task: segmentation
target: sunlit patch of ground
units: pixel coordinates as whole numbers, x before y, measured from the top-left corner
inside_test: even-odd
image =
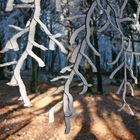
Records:
[[[126,97],[131,106],[134,111],[137,115],[133,117],[128,114],[127,109],[120,113],[116,111],[122,106],[121,98],[113,94],[117,87],[113,86],[107,85],[105,90],[107,94],[103,96],[99,95],[95,95],[91,97],[81,97],[76,95],[77,89],[73,89],[73,95],[75,99],[74,105],[75,107],[75,114],[71,121],[72,126],[70,134],[65,135],[64,132],[65,128],[65,124],[63,119],[63,115],[62,108],[58,109],[55,114],[55,122],[48,124],[48,117],[47,113],[49,109],[61,100],[63,95],[61,92],[60,94],[51,96],[56,89],[56,87],[52,87],[44,83],[39,85],[40,92],[36,94],[30,94],[29,96],[33,105],[31,108],[24,108],[20,102],[16,100],[19,98],[19,93],[16,87],[11,87],[0,85],[0,140],[6,139],[9,140],[97,140],[140,140],[140,116],[138,115],[140,112],[140,96],[133,97]]]

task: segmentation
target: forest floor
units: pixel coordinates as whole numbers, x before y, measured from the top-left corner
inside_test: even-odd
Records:
[[[74,86],[72,90],[75,101],[74,104],[76,113],[71,120],[72,127],[69,135],[64,134],[65,128],[65,124],[64,122],[62,108],[58,109],[55,115],[55,123],[48,123],[48,118],[47,111],[62,99],[62,93],[52,95],[53,92],[56,91],[57,87],[49,85],[45,83],[39,83],[38,90],[40,91],[36,94],[28,94],[33,106],[30,108],[23,107],[22,101],[18,101],[19,96],[19,92],[17,87],[8,87],[4,82],[0,84],[0,140],[54,140],[140,140],[140,90],[135,91],[136,97],[127,96],[127,100],[130,105],[135,113],[135,116],[130,116],[126,107],[126,110],[119,112],[116,111],[121,107],[122,103],[122,99],[114,94],[117,89],[116,85],[111,85],[107,84],[103,86],[106,94],[102,95],[97,95],[81,97],[76,95],[77,90]],[[25,80],[27,88],[29,88],[29,81]]]

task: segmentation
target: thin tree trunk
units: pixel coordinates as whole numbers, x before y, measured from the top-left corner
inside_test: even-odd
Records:
[[[55,73],[54,72],[54,65],[56,58],[57,49],[49,52],[50,54],[51,59],[48,60],[50,60],[49,65],[48,72],[51,74]],[[53,24],[53,20],[51,17],[50,22],[50,31],[52,34],[53,30],[53,26],[52,28]]]
[[[121,78],[123,73],[121,72],[123,71],[120,71],[116,73],[114,77],[115,81],[115,83],[120,83],[120,78]],[[114,61],[116,59],[117,55],[117,54],[112,48],[112,61]],[[113,65],[113,69],[116,69],[117,68],[119,64],[118,63]],[[119,61],[118,60],[118,62],[119,62]]]
[[[4,69],[3,67],[0,67],[0,80],[5,80]],[[3,58],[4,58],[2,53],[1,55],[0,53],[0,64],[4,63],[3,62]]]
[[[37,92],[38,79],[39,69],[38,63],[36,62],[37,61],[32,58],[32,75],[31,79],[30,92],[35,93]],[[41,50],[38,48],[34,47],[33,50],[33,51],[36,55],[40,57],[41,55]],[[35,37],[35,41],[36,39],[38,43],[39,40],[39,38],[38,31],[39,33],[38,27],[37,25],[37,31]]]
[[[32,57],[32,77],[31,81],[30,90],[32,93],[36,93],[37,91],[38,77],[38,72],[39,68],[37,63]],[[36,51],[32,51],[36,54],[37,54]]]
[[[71,43],[70,42],[69,43],[72,32],[72,27],[71,29],[72,24],[71,21],[67,21],[66,24],[66,32],[65,30],[67,37],[67,45],[68,53],[67,57],[68,61],[68,65],[70,62],[70,60],[73,50]],[[67,0],[67,6],[66,13],[64,13],[66,17],[69,17],[70,15],[70,9],[69,4],[69,0]]]
[[[138,85],[140,88],[140,68],[138,66],[138,77],[137,75],[138,79]]]
[[[0,67],[0,80],[4,80],[5,78],[4,72],[4,68],[2,67]],[[4,54],[0,54],[0,64],[4,63],[3,62],[4,56]],[[0,35],[0,50],[2,49],[1,45],[2,47],[1,37]]]
[[[97,91],[101,93],[103,93],[103,89],[102,78],[101,72],[100,61],[100,57],[99,56],[95,56],[96,65],[97,71]],[[93,33],[94,39],[95,48],[99,53],[99,46],[98,41],[97,32],[94,30]],[[96,29],[96,23],[94,20],[93,23],[94,28],[95,30]]]
[[[86,60],[84,66],[85,64],[85,75],[87,82],[93,85],[94,83],[93,84],[93,79],[94,73],[93,75],[92,69],[90,65]],[[88,55],[91,60],[93,60],[93,53],[89,48],[88,50]],[[92,92],[90,88],[87,89],[89,90],[87,91]]]
[[[100,62],[100,58],[97,56],[95,56],[96,66],[98,72],[97,73],[97,91],[101,93],[103,93],[102,77],[101,73]],[[96,30],[93,31],[93,37],[92,35],[91,40],[95,46],[95,48],[98,52],[99,50],[98,39]],[[89,71],[89,75],[87,72],[88,76],[85,78],[89,79],[87,81],[93,82],[92,78],[93,80],[93,74],[91,70],[91,68],[90,66],[87,70],[88,73]],[[93,55],[94,55],[92,51],[89,51],[89,56],[92,61],[93,59]],[[95,22],[93,17],[93,28],[96,29],[96,20]],[[87,2],[90,6],[92,4],[92,0],[87,0]]]
[[[137,74],[136,69],[136,56],[134,54],[133,58],[134,56],[133,63],[133,71],[135,76],[136,76],[136,72]],[[132,51],[135,52],[135,47],[133,37],[131,34],[132,46]]]
[[[86,61],[84,62],[85,68],[85,75],[87,82],[93,85],[94,85],[93,76],[94,78],[94,73],[92,72],[92,68],[90,64]],[[94,59],[94,54],[92,50],[91,51],[89,47],[88,49],[87,52],[88,50],[88,55],[92,62]],[[92,35],[91,40],[91,42],[94,42],[94,39]],[[88,92],[92,92],[91,88],[88,88]]]

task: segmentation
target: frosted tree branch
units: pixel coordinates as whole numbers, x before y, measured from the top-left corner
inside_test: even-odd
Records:
[[[0,67],[3,67],[12,65],[17,63],[17,61],[10,61],[12,62],[3,63],[5,64],[0,64]]]
[[[66,49],[65,48],[56,38],[60,37],[60,34],[54,35],[53,36],[45,25],[40,19],[41,12],[41,8],[40,6],[41,0],[21,0],[24,4],[19,5],[19,6],[14,4],[14,0],[8,0],[6,7],[6,11],[12,11],[14,7],[18,6],[20,8],[25,8],[25,5],[29,8],[28,6],[32,6],[33,5],[29,3],[34,3],[34,14],[32,18],[30,19],[29,20],[26,25],[27,28],[23,29],[19,27],[13,25],[9,25],[9,27],[11,27],[18,31],[18,33],[11,38],[7,43],[4,49],[0,51],[2,53],[3,53],[11,49],[12,49],[15,51],[19,50],[19,48],[17,40],[19,38],[24,34],[27,32],[29,32],[28,37],[27,44],[25,49],[21,56],[17,62],[16,66],[14,70],[14,73],[10,82],[8,83],[7,84],[11,86],[19,86],[19,90],[21,95],[21,99],[23,100],[25,106],[29,107],[32,106],[27,94],[26,88],[21,77],[20,72],[24,62],[27,58],[27,56],[30,56],[35,59],[38,63],[40,67],[44,67],[45,65],[45,64],[40,57],[39,57],[32,51],[33,47],[33,46],[43,50],[44,51],[48,50],[42,45],[38,44],[35,40],[35,37],[36,27],[38,23],[44,31],[51,40],[55,42],[54,43],[58,45],[60,49],[63,53],[67,53]],[[0,65],[3,66],[7,66],[13,64],[13,62],[9,62],[11,63],[7,63]]]
[[[72,66],[67,66],[64,71],[65,72],[68,70],[70,72],[69,77],[65,83],[64,88],[63,105],[63,109],[65,118],[66,128],[65,133],[69,133],[71,128],[70,121],[70,117],[74,115],[73,98],[70,92],[70,86],[74,78],[74,76],[78,76],[80,79],[82,83],[81,85],[83,88],[81,92],[78,94],[84,94],[89,89],[87,88],[92,86],[92,85],[87,83],[86,79],[85,78],[82,73],[79,72],[79,69],[80,63],[82,60],[82,58],[85,58],[91,66],[93,68],[93,72],[97,72],[97,70],[94,64],[93,63],[85,53],[86,46],[87,47],[91,48],[91,50],[96,54],[94,55],[100,56],[100,55],[96,50],[94,47],[94,46],[90,41],[91,31],[90,33],[91,28],[90,24],[92,16],[92,13],[93,15],[95,11],[94,11],[97,6],[96,0],[91,6],[88,11],[86,15],[86,18],[84,15],[83,18],[85,18],[85,21],[84,25],[80,26],[79,28],[74,31],[70,39],[70,43],[73,45],[75,42],[75,40],[77,37],[81,32],[81,31],[85,30],[86,33],[83,39],[84,40],[81,40],[80,44],[75,47],[72,54],[70,62],[72,63]],[[79,18],[79,16],[74,16],[77,18]],[[75,19],[74,17],[73,19]],[[80,17],[81,19],[81,16]]]
[[[79,33],[85,29],[86,30],[86,34],[85,38],[82,42],[81,45],[79,45],[75,48],[73,52],[71,62],[75,64],[74,65],[71,69],[70,76],[66,82],[65,84],[63,102],[63,108],[65,117],[66,129],[65,133],[69,133],[71,127],[70,124],[70,118],[74,113],[73,103],[73,99],[69,91],[71,82],[74,77],[74,75],[78,75],[80,78],[82,82],[83,89],[81,93],[79,94],[82,94],[86,92],[88,88],[88,84],[89,85],[83,75],[79,72],[78,67],[80,63],[82,57],[84,57],[89,63],[96,72],[96,68],[92,62],[84,52],[85,47],[83,47],[88,45],[95,55],[100,56],[100,55],[96,50],[93,45],[90,41],[91,31],[90,22],[91,24],[91,19],[94,14],[94,11],[98,5],[102,11],[103,10],[106,15],[107,19],[106,23],[101,27],[96,30],[101,33],[103,32],[110,26],[117,31],[119,35],[121,38],[122,44],[121,49],[116,58],[112,63],[109,64],[113,65],[116,64],[123,55],[124,57],[124,62],[115,69],[110,76],[110,78],[113,78],[116,73],[121,69],[124,68],[124,79],[121,84],[117,92],[119,94],[124,86],[123,96],[123,100],[124,104],[120,110],[122,110],[126,105],[132,115],[134,114],[132,110],[125,100],[127,89],[127,85],[130,89],[132,95],[134,95],[134,91],[130,82],[128,81],[127,76],[127,65],[126,60],[127,62],[126,54],[128,50],[128,48],[129,47],[131,46],[130,41],[124,34],[121,27],[123,23],[123,22],[127,22],[132,21],[135,25],[136,20],[138,20],[138,18],[133,19],[128,17],[123,17],[124,15],[123,13],[128,1],[124,0],[123,4],[121,7],[117,6],[117,11],[112,4],[107,1],[107,8],[105,9],[102,5],[100,1],[101,0],[97,0],[95,1],[94,1],[89,9],[85,18],[85,25],[83,25],[76,30],[72,35],[71,40],[70,39],[71,44],[74,44],[75,40]],[[131,76],[135,81],[136,84],[137,82],[136,77],[133,75],[132,68],[129,69]],[[126,46],[125,48],[124,41],[128,41],[128,46],[126,49]],[[140,53],[133,52],[129,53],[135,55]],[[137,17],[139,16],[139,6],[137,12]],[[114,22],[112,19],[112,14],[110,13],[113,13]],[[132,61],[131,64],[132,66]]]
[[[16,34],[12,37],[11,36],[11,40],[10,38],[6,44],[6,45],[0,52],[0,53],[4,53],[10,50],[18,51],[19,50],[19,46],[17,40],[19,38],[24,34],[28,32],[28,30],[30,29],[26,28],[22,30]],[[18,30],[20,29],[19,27]],[[14,27],[15,29],[15,26]],[[16,28],[17,30],[17,27]]]
[[[78,94],[85,94],[89,87],[93,85],[87,82],[83,74],[79,70],[80,63],[84,57],[93,69],[93,72],[98,72],[95,66],[85,52],[86,48],[89,47],[93,51],[96,56],[100,56],[100,53],[95,49],[94,44],[92,44],[90,39],[91,35],[91,31],[96,31],[101,34],[109,28],[109,27],[116,31],[121,40],[121,48],[116,58],[110,65],[114,65],[123,57],[124,59],[122,63],[114,70],[110,76],[112,79],[118,71],[123,68],[124,70],[124,78],[117,92],[118,95],[123,89],[123,106],[118,110],[120,111],[124,109],[124,107],[128,107],[131,114],[134,115],[133,111],[129,105],[126,101],[127,86],[129,87],[132,95],[134,95],[134,91],[131,84],[128,80],[128,69],[130,73],[133,80],[137,83],[137,79],[134,75],[132,68],[133,64],[133,59],[134,55],[140,55],[140,53],[131,51],[129,49],[131,46],[131,42],[129,38],[125,36],[122,30],[122,24],[125,22],[131,22],[135,25],[138,21],[140,12],[140,1],[136,0],[138,6],[136,16],[135,18],[125,17],[124,12],[128,2],[128,0],[123,0],[122,6],[117,5],[116,7],[111,1],[106,0],[105,2],[107,6],[104,8],[102,0],[94,0],[85,15],[77,15],[72,17],[68,17],[63,20],[76,20],[83,19],[86,21],[79,28],[74,31],[71,37],[70,42],[74,49],[70,61],[71,65],[67,66],[61,70],[62,75],[66,72],[69,74],[57,77],[51,80],[54,81],[61,79],[66,79],[65,83],[60,90],[64,90],[63,101],[57,104],[48,112],[49,116],[49,122],[54,122],[54,112],[56,107],[63,103],[63,110],[65,119],[66,127],[65,133],[69,133],[71,128],[70,119],[74,114],[73,98],[72,94],[70,90],[72,81],[76,75],[81,81],[80,85],[84,89]],[[12,11],[14,7],[21,8],[30,8],[34,7],[34,14],[30,21],[27,24],[28,28],[22,29],[19,27],[11,25],[10,26],[19,32],[11,38],[7,43],[4,49],[0,52],[3,53],[11,49],[15,51],[19,50],[17,39],[27,32],[29,32],[28,37],[28,41],[25,50],[17,62],[11,81],[6,84],[13,86],[19,86],[20,93],[22,98],[24,102],[24,106],[31,106],[30,100],[27,96],[26,88],[21,77],[20,73],[22,66],[24,62],[27,58],[28,55],[35,59],[38,63],[40,67],[44,67],[45,63],[32,51],[33,47],[37,47],[43,50],[48,50],[42,45],[38,44],[35,40],[36,25],[39,24],[40,28],[46,33],[50,40],[49,45],[49,50],[55,50],[55,43],[63,53],[67,54],[67,50],[65,49],[64,45],[57,40],[58,36],[51,33],[46,25],[42,22],[40,18],[41,12],[41,8],[40,6],[41,0],[20,0],[24,4],[19,5],[15,5],[13,0],[7,0],[6,11]],[[101,20],[95,17],[97,10],[102,10],[105,16],[105,20],[106,20],[105,24],[100,27],[96,29],[91,27],[92,20]],[[75,41],[78,36],[82,31],[86,31],[84,36],[80,42],[75,48]],[[58,11],[62,11],[61,10],[60,0],[56,0],[56,7]],[[131,55],[131,61],[130,65],[127,64],[127,55]],[[9,63],[1,64],[0,66],[8,66],[15,63],[10,62]],[[127,48],[124,44],[125,40],[128,43]],[[33,2],[35,4],[29,4]]]
[[[130,114],[134,115],[133,111],[127,103],[125,99],[126,98],[127,86],[130,88],[132,96],[133,94],[134,96],[134,91],[131,84],[128,80],[127,75],[127,71],[128,69],[132,78],[135,82],[137,85],[137,78],[134,76],[132,67],[133,63],[133,59],[134,55],[139,55],[139,52],[137,52],[129,51],[129,47],[130,49],[132,44],[130,40],[130,39],[126,37],[123,33],[122,28],[122,24],[125,22],[130,22],[130,21],[134,24],[136,24],[138,21],[139,16],[140,12],[140,3],[138,0],[137,3],[138,6],[137,9],[136,18],[124,17],[124,11],[127,5],[128,1],[129,0],[124,0],[122,6],[117,6],[114,9],[115,5],[111,2],[106,1],[107,7],[106,9],[103,7],[100,0],[96,0],[101,9],[105,12],[107,19],[106,24],[97,31],[101,32],[105,31],[109,26],[111,26],[119,33],[121,40],[121,47],[120,51],[117,56],[115,60],[112,63],[108,63],[111,65],[115,65],[120,60],[123,55],[124,59],[124,62],[117,67],[112,73],[110,76],[111,80],[120,69],[124,68],[124,79],[121,84],[117,92],[117,94],[121,94],[120,93],[123,87],[124,88],[123,95],[123,101],[124,103],[122,107],[119,111],[120,111],[125,108],[123,107],[128,107]],[[127,59],[126,55],[131,55],[131,59],[130,66],[127,65]],[[128,42],[128,46],[126,47],[124,44],[125,41]],[[113,13],[113,17],[112,18],[111,12]],[[114,19],[114,22],[112,22],[112,19]]]

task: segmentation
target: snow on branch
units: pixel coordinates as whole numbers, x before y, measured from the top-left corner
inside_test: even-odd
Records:
[[[58,45],[60,49],[63,53],[67,53],[66,49],[65,48],[56,38],[60,37],[60,34],[52,35],[44,23],[40,20],[41,10],[40,3],[41,5],[41,0],[21,0],[22,3],[30,5],[30,3],[34,3],[34,14],[32,18],[27,21],[27,24],[25,28],[23,29],[19,27],[13,25],[9,25],[9,27],[14,28],[18,33],[12,36],[9,40],[4,48],[0,52],[3,53],[11,49],[12,49],[15,51],[19,50],[19,48],[17,40],[18,38],[22,37],[22,35],[28,32],[28,37],[27,44],[25,49],[21,55],[19,59],[16,63],[17,63],[15,69],[14,68],[14,73],[11,79],[11,81],[6,85],[15,86],[19,86],[19,90],[21,95],[21,99],[23,100],[25,106],[29,107],[32,106],[27,94],[26,88],[22,79],[21,76],[20,72],[24,62],[27,58],[29,56],[30,56],[35,59],[40,67],[44,67],[45,65],[45,64],[40,57],[39,57],[32,51],[33,47],[33,46],[39,48],[44,51],[48,50],[46,47],[40,44],[39,44],[35,41],[35,37],[36,29],[37,24],[39,24],[46,34],[54,43]],[[10,11],[13,10],[13,6],[15,6],[14,1],[15,0],[8,0],[6,8],[6,11]],[[12,64],[16,64],[14,62],[10,62],[10,63],[1,64],[1,66],[7,66]],[[22,8],[26,8],[24,7],[19,7]]]
[[[6,44],[6,45],[0,52],[0,53],[4,53],[10,50],[18,51],[19,50],[19,46],[17,40],[19,38],[24,34],[28,32],[29,30],[29,28],[22,29],[18,27],[12,26],[11,27],[17,28],[15,29],[21,30],[21,31],[11,37]]]
[[[34,2],[34,0],[19,0],[25,4],[14,4],[14,1],[16,0],[8,0],[7,2],[5,11],[9,12],[16,8],[33,8],[34,6],[33,4],[29,4]]]
[[[70,40],[71,45],[75,44],[75,40],[77,37],[81,32],[81,31],[85,30],[86,34],[83,39],[77,47],[75,47],[71,57],[71,61],[69,61],[73,64],[71,67],[67,66],[66,69],[68,68],[68,72],[70,72],[69,77],[66,81],[64,86],[63,107],[64,114],[65,118],[66,128],[65,133],[69,133],[71,128],[70,121],[70,117],[74,115],[73,98],[70,92],[70,86],[75,76],[78,76],[81,80],[80,86],[83,86],[83,89],[80,94],[84,94],[91,85],[92,84],[88,84],[84,76],[79,71],[79,66],[82,59],[83,58],[85,58],[91,66],[93,68],[93,72],[94,72],[98,71],[93,63],[85,53],[85,48],[88,47],[93,51],[95,55],[100,56],[99,52],[97,52],[93,45],[90,41],[91,33],[91,25],[92,17],[93,19],[95,14],[96,15],[95,11],[98,9],[98,11],[102,10],[104,12],[103,17],[105,14],[106,18],[105,19],[106,21],[104,25],[95,29],[93,29],[101,34],[105,31],[110,27],[114,29],[118,34],[118,35],[121,39],[121,48],[119,53],[115,60],[111,63],[108,64],[113,65],[117,63],[121,57],[124,57],[124,61],[114,70],[110,76],[110,78],[113,78],[117,72],[121,69],[124,69],[124,78],[117,92],[118,95],[122,90],[122,88],[124,88],[123,95],[123,101],[124,103],[122,107],[119,111],[120,111],[126,106],[127,106],[129,110],[131,115],[135,115],[134,114],[128,103],[127,103],[125,99],[127,90],[127,87],[129,87],[131,91],[131,94],[134,95],[134,91],[130,82],[128,81],[127,76],[127,69],[128,69],[131,75],[132,79],[134,79],[137,84],[137,80],[133,73],[132,67],[133,63],[133,61],[132,61],[130,66],[127,66],[127,59],[126,55],[129,53],[133,56],[135,55],[139,55],[139,53],[133,52],[129,52],[129,49],[131,46],[131,42],[129,38],[124,35],[122,28],[122,24],[128,22],[132,22],[134,25],[138,19],[140,11],[140,6],[138,1],[138,6],[136,18],[133,18],[125,17],[124,12],[128,2],[128,0],[124,0],[122,5],[121,6],[117,5],[114,6],[112,2],[106,1],[104,1],[107,5],[105,9],[101,0],[97,0],[92,3],[85,16],[85,15],[80,16],[78,15],[73,17],[69,17],[65,19],[70,20],[81,18],[85,18],[85,23],[73,32],[73,33]],[[128,42],[128,46],[126,47],[125,43],[123,42]],[[102,18],[95,18],[95,19],[92,20],[99,20]],[[114,7],[116,6],[117,8]]]
[[[13,10],[14,0],[8,0],[7,3],[5,11],[12,11]]]
[[[11,25],[7,25],[10,27],[18,31],[22,31],[24,29],[19,27],[18,26],[12,25]]]
[[[17,61],[10,61],[12,62],[7,62],[3,64],[0,64],[0,67],[3,67],[12,65],[17,63]]]
[[[124,103],[122,107],[119,111],[121,111],[126,105],[131,113],[130,114],[134,115],[133,111],[129,105],[126,101],[127,86],[129,87],[133,96],[134,92],[131,84],[128,80],[127,76],[129,71],[133,80],[134,79],[136,84],[138,79],[134,76],[132,68],[134,55],[139,55],[140,53],[134,52],[130,52],[129,49],[131,46],[131,42],[129,38],[125,36],[122,30],[122,24],[125,22],[131,22],[135,25],[138,21],[140,12],[140,1],[136,0],[137,4],[137,10],[136,17],[134,18],[125,17],[124,14],[125,7],[127,6],[128,0],[123,0],[123,5],[115,7],[111,1],[107,0],[103,2],[108,6],[104,7],[101,0],[93,1],[91,5],[87,11],[85,15],[78,15],[73,17],[69,17],[64,20],[73,20],[81,18],[85,19],[85,23],[80,26],[79,28],[74,31],[71,37],[70,42],[74,49],[71,58],[71,65],[65,67],[65,68],[61,70],[62,75],[66,72],[69,74],[57,77],[52,80],[53,81],[61,79],[66,79],[66,83],[61,87],[64,88],[63,103],[63,110],[65,119],[66,127],[65,133],[69,133],[71,128],[70,119],[75,113],[73,103],[73,97],[70,91],[72,81],[76,75],[80,80],[80,84],[83,88],[79,94],[85,94],[89,87],[93,85],[87,82],[83,74],[79,70],[80,63],[84,57],[86,59],[93,69],[93,72],[98,72],[95,66],[85,52],[86,48],[89,47],[93,51],[96,56],[100,56],[99,52],[95,48],[93,43],[92,45],[90,38],[92,34],[91,31],[96,31],[101,34],[105,31],[110,27],[116,31],[121,39],[121,49],[116,58],[111,64],[112,65],[116,64],[122,56],[124,59],[122,64],[117,67],[111,74],[110,78],[113,78],[120,69],[124,69],[124,78],[117,92],[118,95],[123,89],[123,101]],[[63,44],[62,44],[57,40],[57,36],[52,34],[44,23],[40,19],[41,10],[40,5],[41,0],[20,0],[25,4],[29,4],[34,2],[34,14],[30,22],[28,29],[22,29],[17,27],[11,26],[20,32],[18,33],[9,40],[4,50],[0,52],[5,52],[11,49],[15,50],[15,51],[19,49],[17,42],[17,38],[21,37],[22,34],[29,32],[27,45],[25,50],[18,61],[12,78],[8,85],[15,86],[19,86],[20,93],[22,98],[24,102],[24,106],[31,106],[30,100],[27,96],[26,88],[21,78],[20,71],[24,62],[27,58],[27,56],[33,57],[38,63],[40,67],[45,66],[44,62],[35,54],[34,54],[32,50],[34,46],[39,48],[43,50],[48,50],[44,46],[39,44],[34,40],[35,36],[36,29],[36,25],[39,24],[41,29],[46,33],[50,40],[49,47],[50,50],[55,50],[55,43],[64,54],[68,53]],[[98,19],[98,23],[102,17],[98,18],[94,17],[98,11],[103,11],[104,15],[106,16],[105,20],[106,20],[105,24],[100,27],[96,29],[91,26],[92,21]],[[54,121],[54,115],[55,107],[59,106],[62,102],[57,103],[49,112],[49,121],[52,122]],[[76,47],[74,45],[75,41],[78,36],[82,31],[85,31],[85,35]],[[6,11],[10,11],[13,10],[14,0],[8,0],[6,8]],[[127,64],[127,55],[130,54],[132,60],[130,65]],[[60,10],[60,0],[57,0],[58,5],[57,10],[61,11]],[[127,47],[124,42],[128,43]]]
[[[63,69],[59,72],[63,74],[64,73],[68,71],[69,72],[73,69],[70,69],[74,66],[72,65],[68,66],[67,66],[63,68]]]
[[[127,17],[123,17],[124,15],[124,10],[128,2],[128,0],[124,0],[123,4],[122,5],[119,9],[119,12],[115,9],[113,4],[111,3],[106,3],[109,5],[111,12],[112,10],[114,14],[115,24],[112,23],[111,18],[112,20],[110,13],[109,15],[109,11],[107,14],[107,10],[102,7],[104,6],[101,6],[100,0],[97,0],[100,5],[100,6],[105,12],[107,16],[107,18],[111,26],[118,31],[119,34],[121,39],[121,49],[116,58],[112,63],[108,63],[111,65],[115,65],[114,64],[118,63],[119,59],[122,57],[124,58],[123,63],[116,68],[112,73],[110,76],[111,80],[119,70],[123,68],[124,70],[124,78],[117,92],[117,94],[121,94],[120,93],[123,88],[123,105],[119,111],[123,110],[125,108],[123,107],[128,107],[129,110],[131,115],[134,115],[134,113],[129,105],[126,101],[127,86],[131,91],[131,95],[134,96],[134,91],[131,84],[128,80],[127,76],[127,74],[129,70],[132,79],[134,80],[135,84],[137,84],[137,79],[134,75],[132,65],[133,67],[133,61],[134,55],[140,55],[140,53],[139,52],[135,52],[128,50],[131,49],[132,45],[130,38],[128,38],[124,35],[121,27],[122,27],[122,23],[127,21],[128,22],[130,21],[134,23],[132,24],[136,24],[138,21],[139,16],[140,12],[140,2],[137,1],[137,6],[138,4],[136,16],[134,19]],[[127,63],[127,56],[128,54],[131,58],[131,61],[129,66]],[[126,47],[125,42],[127,42],[127,46]]]
[[[27,4],[28,3],[33,3],[35,1],[33,0],[19,0],[22,2]]]
[[[71,128],[70,119],[75,113],[73,103],[73,98],[70,91],[71,84],[74,79],[75,76],[79,77],[82,83],[80,83],[83,88],[81,92],[79,94],[81,95],[85,93],[89,89],[87,88],[93,86],[87,82],[84,76],[79,70],[80,63],[84,57],[84,59],[86,59],[93,69],[93,72],[97,72],[97,70],[95,66],[92,61],[85,53],[85,49],[88,47],[96,54],[94,55],[100,56],[100,55],[96,50],[90,41],[91,33],[91,26],[90,21],[91,23],[92,14],[95,14],[94,11],[97,5],[96,0],[91,6],[88,11],[86,15],[81,17],[85,18],[85,22],[84,25],[83,25],[74,31],[70,39],[71,46],[75,44],[75,40],[80,33],[81,33],[84,29],[86,33],[84,37],[76,47],[75,47],[71,56],[70,63],[71,61],[72,65],[65,67],[61,72],[63,71],[63,73],[65,72],[69,72],[69,76],[64,85],[64,89],[63,104],[64,117],[65,117],[66,128],[65,133],[69,133]],[[79,18],[79,16],[74,16],[77,18]],[[53,120],[53,119],[54,118],[50,119]],[[73,19],[75,19],[74,17]]]
[[[54,78],[51,80],[52,82],[62,79],[68,79],[69,77],[69,75],[65,76],[67,75],[62,75],[64,76],[59,76]]]
[[[54,121],[54,114],[56,110],[59,110],[56,108],[60,108],[61,107],[63,102],[61,101],[59,102],[49,110],[48,114],[49,118],[49,123],[53,123]]]
[[[32,4],[15,4],[13,5],[14,9],[17,8],[23,8],[21,9],[26,8],[34,8],[34,5]]]
[[[67,51],[63,45],[57,40],[56,39],[54,35],[52,35],[46,26],[39,18],[39,17],[36,16],[35,19],[38,24],[39,24],[46,34],[51,40],[57,44],[61,51],[62,52],[66,54],[67,52]]]
[[[73,32],[72,37],[71,35],[70,43],[73,45],[75,42],[75,40],[79,33],[85,29],[85,25],[82,26]]]

